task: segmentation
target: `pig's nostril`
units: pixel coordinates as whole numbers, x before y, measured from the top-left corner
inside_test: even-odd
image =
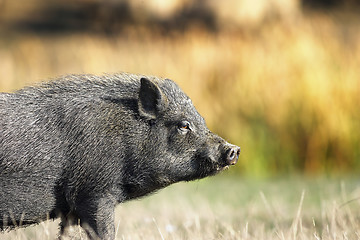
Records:
[[[229,159],[233,159],[235,154],[235,151],[230,151]]]
[[[238,147],[233,147],[227,150],[227,154],[226,163],[229,165],[235,165],[238,159],[240,152],[240,148]]]

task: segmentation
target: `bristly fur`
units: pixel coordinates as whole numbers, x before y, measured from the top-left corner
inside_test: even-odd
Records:
[[[213,175],[231,163],[236,162],[240,149],[212,133],[207,128],[204,120],[196,110],[188,96],[171,80],[125,73],[100,76],[90,75],[69,75],[35,86],[25,88],[12,93],[0,93],[0,227],[3,229],[37,223],[48,218],[62,217],[61,234],[66,226],[80,222],[92,239],[113,239],[115,231],[113,225],[115,204],[146,195],[178,181],[187,181]]]

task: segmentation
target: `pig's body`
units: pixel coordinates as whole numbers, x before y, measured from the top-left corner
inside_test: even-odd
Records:
[[[39,86],[26,88],[15,93],[0,93],[0,228],[31,224],[50,218],[62,217],[62,232],[67,225],[78,223],[78,219],[87,232],[90,238],[114,239],[114,207],[118,203],[145,195],[175,182],[192,180],[215,174],[228,166],[236,163],[240,151],[238,147],[229,144],[208,130],[203,119],[197,112],[189,99],[173,81],[123,73],[103,76],[85,75],[67,76]]]

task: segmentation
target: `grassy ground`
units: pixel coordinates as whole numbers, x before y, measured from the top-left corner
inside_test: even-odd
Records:
[[[117,239],[261,239],[360,239],[360,211],[358,198],[360,194],[359,180],[349,178],[343,179],[311,178],[297,177],[262,180],[258,180],[233,177],[223,174],[224,175],[195,182],[176,184],[149,197],[119,205],[116,210],[116,224]],[[0,239],[54,239],[58,233],[57,225],[59,221],[49,221],[38,225],[0,235]],[[76,228],[72,228],[72,234],[80,239],[86,237]]]

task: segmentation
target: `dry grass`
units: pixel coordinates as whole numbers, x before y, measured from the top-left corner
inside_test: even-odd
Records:
[[[278,179],[263,181],[230,177],[215,177],[208,180],[174,185],[150,197],[120,205],[117,209],[116,222],[117,239],[214,239],[246,239],[250,240],[293,239],[356,239],[360,238],[359,191],[358,182],[353,179],[344,180],[295,178],[289,179]],[[22,240],[29,239],[54,239],[58,233],[57,222],[48,221],[39,225],[7,233],[0,237],[5,240],[16,239]],[[85,239],[85,234],[76,227],[72,229],[72,235],[78,239]]]

